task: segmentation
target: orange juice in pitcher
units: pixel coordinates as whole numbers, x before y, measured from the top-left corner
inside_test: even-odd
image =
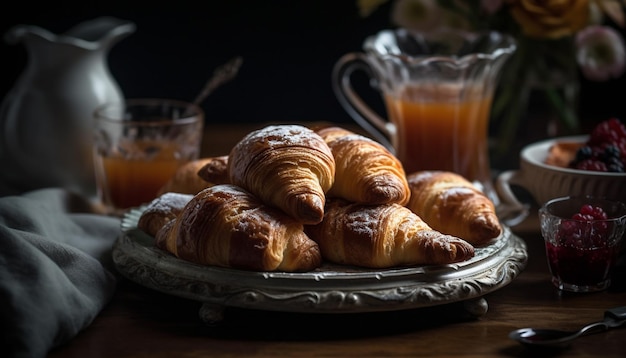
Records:
[[[470,96],[467,90],[465,96],[440,94],[424,93],[424,89],[406,87],[397,98],[389,94],[385,95],[387,109],[390,121],[399,129],[393,143],[396,154],[403,164],[407,174],[420,170],[443,170],[456,172],[468,178],[480,180],[489,180],[489,161],[481,155],[487,148],[488,123],[492,99],[491,95],[483,95],[478,91]]]

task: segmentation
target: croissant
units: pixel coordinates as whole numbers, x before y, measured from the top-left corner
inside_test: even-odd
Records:
[[[298,125],[275,125],[251,132],[235,145],[229,154],[228,167],[230,182],[247,190],[260,198],[264,203],[279,208],[289,215],[305,224],[314,224],[322,221],[326,194],[332,185],[335,177],[335,162],[331,150],[323,139],[311,129]]]
[[[460,237],[476,246],[483,246],[495,240],[502,232],[502,227],[496,215],[494,203],[470,182],[462,176],[455,173],[444,171],[420,171],[410,174],[407,178],[412,193],[407,207],[417,214],[433,228],[444,233]]]
[[[334,183],[327,195],[338,197],[354,202],[369,204],[397,203],[404,205],[409,201],[410,191],[401,162],[381,144],[366,137],[338,127],[329,127],[316,130],[318,134],[325,139],[335,158],[336,168]]]
[[[223,184],[208,188],[195,195],[176,218],[165,225],[156,235],[156,246],[173,254],[182,259],[199,264],[258,271],[277,271],[296,272],[313,270],[321,265],[321,257],[318,245],[304,233],[302,224],[279,210],[263,204],[255,196],[241,188],[233,185]]]
[[[214,158],[203,158],[194,160],[187,163],[178,168],[174,174],[166,184],[159,189],[158,196],[168,192],[173,192],[187,194],[195,194],[204,189],[214,184],[205,180],[198,175],[198,171],[207,164],[215,160]]]
[[[163,194],[151,201],[142,213],[138,221],[137,227],[148,234],[154,237],[159,230],[168,222],[174,219],[183,209],[193,196],[189,194],[175,193],[170,192]]]
[[[320,224],[305,226],[305,232],[318,243],[323,259],[338,264],[345,264],[370,268],[386,268],[411,265],[431,265],[446,264],[468,260],[474,255],[474,247],[462,239],[441,233],[432,229],[418,216],[407,208],[396,203],[376,205],[367,205],[349,202],[342,199],[328,199],[324,219]]]
[[[229,184],[228,171],[228,155],[213,157],[200,168],[197,172],[198,176],[204,180],[214,185],[221,184]]]

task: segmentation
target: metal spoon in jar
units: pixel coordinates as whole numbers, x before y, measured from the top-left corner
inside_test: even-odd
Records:
[[[579,337],[587,334],[596,333],[620,326],[626,322],[626,306],[610,309],[604,312],[604,320],[589,324],[574,332],[547,329],[524,328],[513,331],[509,334],[509,338],[528,346],[559,347],[565,347],[573,340]]]
[[[236,56],[216,69],[215,70],[212,75],[207,81],[200,92],[192,102],[195,105],[199,105],[214,91],[219,87],[235,78],[242,64],[243,60],[241,56]]]
[[[239,56],[233,58],[223,65],[217,68],[214,72],[212,76],[206,83],[202,90],[193,101],[192,103],[196,104],[200,104],[204,99],[216,89],[223,84],[231,80],[236,76],[243,61],[241,57]]]

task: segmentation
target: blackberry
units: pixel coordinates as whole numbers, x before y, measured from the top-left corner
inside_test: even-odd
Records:
[[[608,172],[623,173],[625,172],[625,167],[623,162],[618,158],[613,158],[609,161],[608,161],[606,166]]]
[[[608,162],[613,159],[617,159],[621,161],[621,154],[620,150],[617,145],[613,144],[609,144],[604,147],[604,151],[602,153],[602,157],[603,161]]]
[[[580,162],[584,160],[592,158],[593,154],[593,150],[590,146],[586,145],[580,148],[579,148],[576,154],[575,158],[575,162]]]

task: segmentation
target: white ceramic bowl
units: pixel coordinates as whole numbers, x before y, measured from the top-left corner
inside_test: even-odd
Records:
[[[568,196],[588,196],[601,197],[626,203],[626,173],[602,172],[571,169],[545,164],[551,146],[557,142],[586,142],[588,136],[575,136],[573,137],[560,137],[533,143],[523,148],[520,154],[520,169],[501,172],[496,181],[496,188],[503,205],[521,208],[530,204],[520,202],[511,189],[511,185],[518,185],[529,193],[539,206],[554,198]]]

